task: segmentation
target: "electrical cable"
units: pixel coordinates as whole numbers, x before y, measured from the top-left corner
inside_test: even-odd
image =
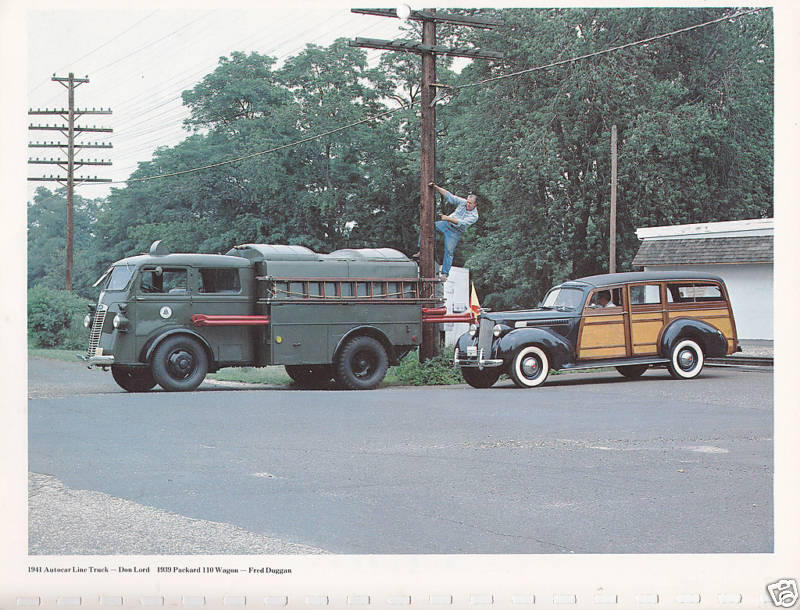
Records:
[[[759,12],[765,9],[758,8],[729,15],[713,20],[655,36],[577,57],[559,61],[536,67],[460,85],[452,88],[453,91],[527,73],[578,61],[592,57],[651,42],[696,29],[709,26],[720,22]],[[192,173],[226,165],[267,154],[298,145],[340,132],[366,122],[384,117],[409,108],[415,104],[413,102],[357,121],[329,131],[266,150],[252,153],[232,159],[200,167],[146,177],[110,182],[104,184],[118,184],[140,182]]]
[[[579,61],[585,59],[613,52],[635,46],[644,44],[689,31],[718,23],[723,21],[735,19],[742,16],[760,12],[764,8],[758,8],[722,17],[717,19],[687,27],[667,33],[658,35],[645,39],[628,43],[607,49],[576,57],[555,62],[548,64],[511,73],[488,78],[474,82],[452,87],[450,91],[455,91],[469,87],[476,86],[503,79]]]

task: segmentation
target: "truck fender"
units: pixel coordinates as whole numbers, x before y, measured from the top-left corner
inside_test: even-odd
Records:
[[[140,360],[143,362],[149,362],[154,352],[160,343],[169,337],[177,335],[186,335],[198,340],[205,349],[207,353],[209,361],[209,365],[212,369],[214,360],[212,349],[206,340],[200,335],[194,331],[180,327],[171,329],[156,335],[148,340],[143,348]]]
[[[659,342],[659,352],[662,357],[668,358],[671,350],[678,340],[686,338],[693,340],[703,349],[705,357],[724,357],[727,353],[727,342],[722,332],[707,322],[691,318],[677,318],[663,329]]]
[[[338,342],[331,357],[331,361],[335,363],[338,355],[341,349],[350,338],[357,335],[364,335],[372,337],[379,341],[385,347],[391,365],[396,364],[393,346],[386,335],[382,331],[377,328],[372,326],[365,325],[353,328],[346,332]]]
[[[572,348],[568,341],[562,336],[546,328],[529,327],[512,330],[501,337],[497,345],[497,353],[492,357],[502,358],[506,364],[510,363],[516,351],[524,345],[537,345],[544,349],[547,353],[551,368],[560,369],[566,363],[572,361]]]

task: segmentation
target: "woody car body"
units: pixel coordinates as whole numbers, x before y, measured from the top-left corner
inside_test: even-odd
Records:
[[[519,387],[530,388],[543,384],[551,370],[587,369],[613,366],[626,377],[639,378],[650,366],[666,366],[673,378],[690,379],[700,374],[706,358],[724,356],[739,351],[734,318],[724,281],[718,276],[693,272],[632,272],[591,276],[568,281],[552,287],[537,309],[499,312],[483,311],[476,325],[458,339],[454,359],[467,382],[474,387],[489,387],[505,372]],[[611,301],[602,306],[604,293]]]

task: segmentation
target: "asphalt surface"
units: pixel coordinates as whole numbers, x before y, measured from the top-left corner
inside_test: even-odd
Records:
[[[386,388],[368,392],[314,391],[280,388],[224,390],[209,384],[190,394],[120,392],[107,372],[87,371],[81,364],[29,359],[30,553],[118,554],[265,553],[268,547],[283,553],[765,553],[773,551],[772,370],[708,367],[697,380],[674,382],[664,370],[652,370],[636,382],[610,372],[553,376],[544,387],[521,391],[506,382],[485,391],[462,386],[427,388]]]

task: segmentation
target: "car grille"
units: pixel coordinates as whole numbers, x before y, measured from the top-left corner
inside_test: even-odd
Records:
[[[104,322],[108,308],[106,305],[99,305],[93,317],[93,321],[90,333],[88,350],[87,351],[87,358],[91,358],[95,356],[98,348]]]
[[[515,328],[533,327],[542,326],[558,326],[569,325],[570,320],[566,319],[544,319],[540,320],[519,321],[515,323]]]

